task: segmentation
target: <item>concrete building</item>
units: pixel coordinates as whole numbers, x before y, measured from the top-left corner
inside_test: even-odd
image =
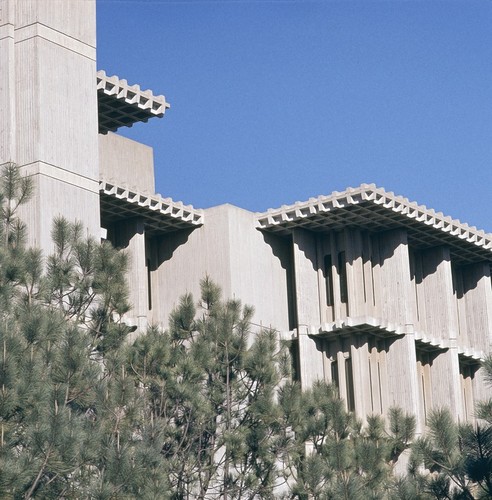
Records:
[[[35,181],[36,197],[23,213],[30,230],[30,242],[49,251],[52,218],[60,213],[71,220],[82,220],[89,234],[108,239],[128,252],[132,261],[129,276],[133,309],[128,319],[142,329],[151,322],[166,325],[170,312],[184,292],[199,293],[199,280],[207,274],[221,286],[226,297],[237,297],[255,307],[254,324],[273,327],[292,343],[297,375],[305,388],[318,378],[335,382],[349,409],[363,415],[384,414],[395,404],[416,415],[421,431],[430,408],[447,405],[460,420],[473,419],[473,403],[484,395],[479,361],[490,351],[492,336],[492,236],[369,184],[257,214],[227,204],[200,211],[155,193],[152,148],[113,133],[120,127],[163,115],[169,106],[164,97],[96,70],[95,25],[95,0],[0,0],[0,163],[14,161]]]

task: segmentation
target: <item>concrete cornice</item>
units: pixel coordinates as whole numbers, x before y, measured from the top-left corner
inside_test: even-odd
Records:
[[[405,226],[408,230],[409,243],[419,248],[424,248],[441,245],[449,245],[453,256],[458,263],[467,263],[479,260],[492,260],[492,235],[428,208],[371,184],[363,184],[357,188],[349,188],[342,192],[334,192],[330,195],[311,198],[307,201],[284,206],[256,214],[259,229],[284,234],[290,233],[292,229],[299,227],[318,232],[333,230],[340,230],[346,227],[359,227],[376,232]]]
[[[125,187],[118,186],[108,181],[102,180],[99,185],[101,201],[101,216],[104,222],[109,223],[133,217],[143,217],[147,232],[154,234],[160,234],[177,230],[195,228],[203,224],[204,220],[203,211],[169,198],[164,198],[158,194],[150,196]]]
[[[41,175],[69,184],[96,194],[98,193],[98,182],[87,177],[56,166],[42,161],[39,161],[24,165],[20,169],[21,175],[26,176]]]
[[[154,95],[151,90],[142,90],[139,85],[129,85],[126,80],[121,80],[116,76],[107,76],[105,71],[97,71],[97,82],[99,117],[99,133],[105,133],[116,130],[122,126],[131,126],[135,123],[140,121],[147,122],[148,119],[154,117],[162,117],[166,110],[171,107],[163,95]]]
[[[0,25],[0,40],[2,40],[6,38],[14,39],[14,32],[15,34],[14,25],[12,24],[2,24],[4,25]]]

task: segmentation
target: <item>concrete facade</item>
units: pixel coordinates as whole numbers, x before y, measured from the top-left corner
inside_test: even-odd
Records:
[[[120,127],[162,116],[169,107],[165,98],[95,69],[95,0],[0,0],[0,108],[5,119],[0,124],[0,163],[14,161],[35,180],[36,196],[23,215],[30,228],[30,242],[49,251],[52,219],[58,215],[83,222],[89,235],[103,236],[128,252],[131,264],[129,278],[133,308],[127,319],[141,330],[149,324],[167,325],[169,315],[183,294],[190,291],[198,298],[200,280],[207,274],[222,287],[225,297],[236,297],[255,307],[254,327],[275,327],[281,337],[291,342],[296,374],[304,388],[321,378],[336,383],[347,407],[363,418],[369,414],[385,415],[394,404],[416,415],[420,432],[431,408],[448,405],[459,420],[473,419],[473,403],[484,395],[479,361],[490,351],[492,338],[491,236],[370,184],[261,213],[253,213],[228,204],[201,211],[155,193],[152,148],[112,133]]]
[[[50,227],[53,218],[63,214],[71,219],[80,218],[80,207],[85,207],[83,221],[89,234],[99,235],[98,181],[99,177],[98,138],[90,131],[98,128],[97,92],[94,82],[96,78],[96,64],[95,1],[71,2],[60,0],[0,0],[0,64],[1,70],[0,101],[2,105],[2,132],[0,136],[0,164],[10,160],[21,166],[23,173],[34,178],[35,198],[22,214],[30,229],[30,243],[46,248],[50,247]]]

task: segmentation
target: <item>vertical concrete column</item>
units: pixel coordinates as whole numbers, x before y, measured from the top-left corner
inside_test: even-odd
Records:
[[[377,371],[375,371],[375,377],[373,377],[373,384],[375,384],[377,380],[379,395],[379,403],[382,414],[386,415],[388,410],[391,405],[389,402],[389,396],[386,389],[389,385],[388,378],[393,375],[388,375],[387,363],[387,359],[389,340],[379,341],[379,347],[376,349],[381,349],[377,352],[378,364]],[[382,348],[384,344],[384,349]]]
[[[339,342],[337,353],[336,355],[337,359],[338,377],[339,393],[339,397],[344,400],[345,408],[347,410],[349,409],[348,398],[348,394],[346,366],[346,361],[348,354],[344,351],[343,347],[342,342]]]
[[[327,284],[328,276],[331,276],[332,270],[327,268],[325,260],[325,256],[330,253],[330,234],[325,234],[318,236],[317,241],[318,276],[318,292],[319,300],[320,318],[321,322],[329,322],[333,321],[333,305],[328,305]]]
[[[379,414],[383,414],[386,408],[383,391],[381,386],[387,387],[385,361],[385,350],[378,351],[378,346],[381,348],[384,341],[377,341],[374,338],[369,346],[369,352],[368,356],[369,362],[369,377],[371,389],[371,402],[370,413]]]
[[[297,308],[301,384],[304,389],[311,386],[315,380],[320,380],[324,379],[323,364],[323,354],[322,349],[318,347],[313,339],[308,336],[310,326],[320,325],[320,315],[318,285],[318,267],[316,249],[316,239],[314,233],[301,229],[294,229],[293,234],[293,250]]]
[[[412,284],[414,288],[416,299],[416,308],[415,329],[421,331],[425,331],[425,320],[426,316],[425,305],[426,307],[423,282],[422,259],[422,252],[413,250],[409,253]]]
[[[0,164],[11,161],[15,161],[15,146],[16,140],[15,131],[16,127],[15,114],[15,56],[14,33],[14,4],[7,0],[0,0],[0,111],[1,118],[0,123]]]
[[[382,286],[380,254],[379,247],[380,249],[380,236],[376,233],[367,243],[370,248],[371,256],[371,266],[372,282],[373,300],[372,315],[377,318],[381,318]]]
[[[421,270],[422,275],[421,283],[417,285],[418,301],[423,304],[419,309],[421,313],[420,322],[426,333],[442,339],[456,339],[458,330],[458,319],[456,301],[454,294],[450,251],[448,247],[440,246],[421,251]]]
[[[137,218],[133,218],[120,223],[115,226],[115,245],[126,249],[130,261],[128,277],[128,281],[130,296],[129,298],[132,305],[130,315],[140,331],[144,330],[147,326],[148,322],[148,277],[146,263],[146,253],[145,232],[143,220]]]
[[[347,284],[348,292],[349,314],[352,317],[366,316],[366,299],[365,295],[364,268],[362,253],[363,244],[360,231],[355,229],[344,229],[345,245],[345,250],[347,269]]]
[[[440,407],[447,406],[456,417],[460,419],[464,417],[464,410],[461,390],[458,353],[456,345],[459,328],[457,306],[454,292],[450,251],[448,247],[440,246],[421,251],[421,257],[418,271],[421,275],[417,288],[417,299],[419,303],[420,318],[420,326],[429,335],[441,339],[448,344],[450,348],[437,354],[430,368],[431,401],[433,407]]]
[[[486,373],[484,367],[479,367],[474,374],[472,383],[473,397],[474,402],[483,401],[490,398],[490,382],[486,380]]]
[[[329,342],[323,342],[323,378],[325,382],[330,383],[334,383],[332,375],[332,369],[334,358],[331,351]]]
[[[100,238],[97,92],[96,87],[96,47],[95,0],[74,1],[60,0],[8,0],[8,9],[14,11],[16,136],[15,161],[26,175],[32,176],[35,187],[35,197],[23,211],[22,216],[29,228],[29,242],[50,251],[52,245],[50,235],[53,218],[63,214],[68,220],[82,220],[90,235]]]
[[[416,318],[416,300],[411,281],[409,255],[406,230],[398,229],[384,232],[379,235],[379,258],[377,264],[379,280],[379,294],[377,306],[377,316],[400,325],[409,325],[413,326]]]
[[[302,389],[308,389],[318,380],[324,380],[324,368],[323,359],[324,353],[321,345],[321,341],[308,336],[307,328],[303,326],[299,326],[298,331],[299,355],[300,377],[301,385]]]
[[[457,346],[451,348],[438,354],[434,359],[430,368],[431,378],[432,407],[437,408],[448,407],[455,419],[465,420],[465,414],[460,375],[458,351]]]
[[[315,235],[313,233],[303,229],[295,229],[293,232],[293,246],[295,277],[297,305],[298,324],[304,326],[319,325],[320,319],[318,285],[318,276],[317,278],[318,267],[316,247],[317,247]]]
[[[144,224],[142,220],[137,219],[130,222],[129,227],[131,237],[127,248],[132,263],[129,276],[130,296],[133,307],[133,313],[136,318],[139,330],[144,330],[147,326],[148,302],[148,291],[146,259],[145,236]]]
[[[390,344],[386,359],[386,363],[388,375],[387,380],[387,402],[388,408],[394,406],[402,408],[405,412],[415,415],[417,419],[417,432],[422,432],[422,422],[419,423],[420,405],[419,388],[417,374],[417,364],[414,338],[412,334],[408,334],[394,340]]]
[[[408,245],[406,231],[401,229],[384,232],[379,235],[379,279],[381,287],[378,306],[378,316],[401,326],[407,333],[401,337],[390,341],[386,361],[388,373],[392,375],[387,379],[388,383],[387,389],[389,406],[399,406],[407,412],[418,416],[419,400],[415,343],[413,332],[413,326],[416,308],[416,301],[411,282]]]
[[[369,353],[367,337],[362,335],[352,337],[351,348],[351,354],[353,371],[354,393],[355,410],[358,416],[365,420],[368,414],[372,413],[371,394],[373,389],[370,384],[371,378],[369,363]]]
[[[486,353],[490,352],[492,344],[492,291],[490,273],[490,266],[488,262],[482,262],[468,265],[463,268],[463,287],[464,295],[462,299],[465,303],[467,336],[471,347],[475,349],[484,351]]]

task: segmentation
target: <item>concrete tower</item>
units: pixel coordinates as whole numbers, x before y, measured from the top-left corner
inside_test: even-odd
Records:
[[[0,164],[11,160],[21,166],[23,174],[32,176],[35,188],[34,197],[21,215],[29,227],[29,243],[48,251],[51,246],[50,230],[54,216],[63,215],[69,220],[82,220],[89,234],[99,237],[100,231],[98,183],[99,177],[98,150],[98,124],[96,78],[96,23],[95,0],[0,0],[0,142]]]

